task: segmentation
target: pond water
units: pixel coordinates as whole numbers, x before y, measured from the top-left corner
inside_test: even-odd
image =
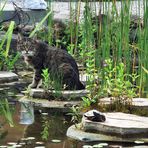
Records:
[[[21,108],[20,104],[16,103],[15,104],[16,110],[14,114],[13,115],[15,125],[16,126],[12,128],[7,125],[4,125],[5,135],[1,138],[0,143],[1,147],[2,145],[9,146],[14,143],[17,143],[17,145],[22,145],[22,147],[30,148],[42,146],[49,148],[80,148],[84,147],[88,145],[92,146],[100,143],[101,142],[87,143],[78,141],[70,139],[71,138],[66,137],[66,133],[67,129],[70,125],[69,119],[65,116],[59,112],[55,112],[51,111],[45,113],[45,111],[39,110],[40,111],[35,111],[35,121],[33,124],[29,125],[24,125],[20,124],[20,108]],[[103,147],[132,147],[132,145],[130,144],[116,143],[108,143],[109,145]],[[47,131],[49,135],[43,130],[43,126],[47,123],[49,126]],[[43,136],[45,139],[47,136],[47,140],[43,140]]]
[[[66,131],[67,129],[70,125],[70,123],[63,114],[56,112],[46,112],[40,109],[38,110],[40,111],[35,110],[35,119],[33,124],[29,124],[30,121],[22,124],[21,112],[21,105],[18,103],[14,103],[13,106],[15,106],[15,110],[13,114],[14,123],[14,127],[9,127],[8,123],[4,125],[3,128],[4,133],[0,140],[0,145],[10,145],[14,143],[20,144],[24,145],[21,147],[29,147],[31,148],[37,146],[41,146],[58,148],[67,147],[67,148],[71,145],[73,146],[80,147],[82,146],[81,142],[72,141],[66,137]]]
[[[90,148],[97,144],[102,143],[105,145],[101,147],[112,148],[132,147],[137,148],[137,147],[141,148],[148,147],[148,145],[138,144],[138,145],[131,143],[121,143],[109,142],[107,143],[102,141],[102,142],[84,142],[71,139],[66,136],[66,132],[68,128],[72,123],[71,122],[71,117],[66,114],[68,113],[63,113],[60,111],[56,111],[53,109],[48,109],[36,107],[36,106],[31,104],[28,108],[21,103],[21,104],[17,102],[17,98],[12,100],[13,96],[12,97],[13,92],[10,92],[6,91],[9,99],[9,103],[11,107],[11,112],[13,113],[14,127],[11,127],[6,123],[0,127],[0,147],[9,147],[13,145],[16,145],[15,147],[33,148],[35,147],[58,148]],[[0,120],[1,125],[4,121],[1,115]],[[4,96],[4,91],[2,96],[1,94],[0,97]],[[29,115],[28,113],[27,111],[29,111]],[[30,117],[30,119],[27,118]],[[26,116],[23,115],[25,114]]]

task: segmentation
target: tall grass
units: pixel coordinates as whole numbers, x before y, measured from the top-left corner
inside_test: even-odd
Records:
[[[121,6],[121,10],[122,11],[118,12],[116,0],[107,0],[103,4],[101,0],[97,3],[94,1],[88,2],[87,0],[83,3],[79,0],[78,2],[72,2],[71,0],[69,4],[70,8],[70,18],[67,29],[67,39],[70,37],[69,41],[66,42],[68,51],[72,54],[82,62],[86,69],[87,74],[89,78],[88,83],[91,89],[97,85],[96,83],[95,85],[96,77],[101,88],[106,85],[105,79],[106,73],[105,68],[106,64],[106,60],[111,59],[112,61],[112,66],[115,71],[114,74],[114,79],[118,79],[120,73],[118,69],[121,63],[124,63],[124,80],[132,82],[134,87],[134,85],[139,86],[139,91],[137,92],[137,96],[147,96],[148,92],[148,86],[146,82],[148,81],[148,75],[146,71],[148,70],[148,65],[147,60],[148,52],[146,44],[148,39],[148,30],[146,26],[148,25],[148,1],[144,0],[144,24],[145,25],[141,26],[141,20],[139,17],[137,24],[137,29],[134,28],[135,22],[132,21],[132,17],[130,8],[132,7],[130,0],[117,2]],[[48,15],[48,28],[49,32],[48,37],[48,43],[52,45],[53,27],[52,29],[53,19],[53,15]],[[80,19],[81,5],[84,4],[83,18]],[[136,13],[140,16],[140,0],[138,0],[138,8]],[[49,1],[50,10],[51,8],[51,1]],[[35,33],[35,29],[31,36]],[[118,83],[118,80],[113,82]],[[40,22],[39,26],[43,24]],[[132,36],[132,41],[130,40]]]
[[[122,61],[124,64],[124,77],[125,81],[132,81],[134,80],[133,84],[139,86],[139,93],[136,94],[139,96],[145,96],[144,94],[148,93],[148,85],[146,84],[148,76],[144,69],[148,69],[146,60],[148,52],[146,44],[147,43],[148,29],[147,30],[148,10],[147,2],[148,1],[144,0],[144,28],[141,27],[140,17],[139,19],[138,26],[134,33],[138,39],[138,44],[137,41],[131,42],[129,37],[132,30],[132,17],[130,9],[131,5],[131,1],[129,0],[125,1],[121,1],[120,6],[121,4],[121,10],[120,14],[117,10],[117,4],[116,0],[112,0],[111,3],[109,0],[104,3],[102,9],[99,4],[99,14],[95,11],[97,10],[91,2],[85,1],[85,9],[84,9],[82,22],[79,26],[79,35],[81,35],[81,39],[80,42],[77,42],[77,47],[82,59],[82,61],[86,66],[87,71],[91,76],[96,74],[96,71],[102,71],[102,76],[97,75],[101,78],[101,85],[104,85],[104,74],[107,72],[102,70],[105,70],[100,68],[106,64],[104,61],[109,58],[113,59],[113,68],[117,67]],[[107,14],[106,19],[100,17],[102,12]],[[118,77],[119,72],[117,71],[114,76],[114,78]],[[138,9],[140,9],[140,0],[138,2]],[[135,79],[140,76],[135,84]],[[97,14],[98,16],[94,22],[94,19]],[[111,4],[113,8],[109,9]],[[95,8],[94,13],[92,10]],[[139,16],[141,14],[137,12]],[[71,32],[71,38],[73,38]]]
[[[118,69],[123,62],[124,64],[124,80],[132,82],[134,87],[134,85],[139,86],[139,91],[137,92],[137,96],[147,96],[148,92],[148,86],[146,82],[148,81],[148,73],[147,75],[148,65],[147,61],[148,53],[147,46],[148,34],[148,30],[146,26],[148,26],[148,4],[147,0],[143,0],[144,2],[144,28],[141,24],[141,20],[139,17],[137,24],[138,27],[135,30],[134,25],[136,25],[132,21],[132,17],[130,8],[132,7],[130,0],[123,1],[121,0],[119,5],[121,6],[121,10],[122,11],[118,12],[116,0],[106,0],[104,4],[100,0],[97,4],[95,1],[89,2],[86,0],[83,4],[80,0],[76,2],[69,1],[70,11],[70,18],[66,32],[68,32],[66,38],[71,38],[66,42],[66,46],[69,52],[79,59],[83,64],[89,77],[88,83],[91,89],[99,85],[101,89],[105,84],[105,78],[106,74],[105,67],[107,63],[104,63],[109,59],[111,59],[114,71],[115,69],[113,79],[118,80],[120,73]],[[48,18],[48,43],[52,46],[52,39],[54,31],[52,26],[53,24],[53,16],[49,12],[44,19],[36,28],[31,34],[30,37],[33,36],[39,27],[42,26],[43,22]],[[81,5],[84,4],[83,18],[80,19]],[[138,5],[137,14],[140,15],[140,0],[138,0]],[[49,0],[49,6],[52,10],[51,2]],[[97,78],[98,84],[94,84]],[[132,41],[131,40],[131,35],[134,35]],[[114,83],[118,83],[118,81],[114,81]],[[100,89],[96,91],[101,91]],[[92,83],[92,85],[89,84]]]
[[[0,38],[0,70],[12,70],[14,67],[14,65],[18,59],[20,55],[18,54],[20,53],[16,53],[15,55],[10,54],[10,46],[12,38],[13,31],[15,23],[14,21],[11,21],[9,26],[8,30],[3,37]]]
[[[148,95],[148,83],[147,85],[148,79],[148,75],[144,69],[148,69],[147,56],[148,58],[148,49],[147,45],[148,39],[148,27],[147,29],[148,23],[148,2],[145,0],[144,1],[144,18],[143,16],[144,21],[143,26],[144,24],[144,29],[141,29],[139,26],[139,39],[140,37],[138,44],[138,46],[140,50],[140,58],[139,56],[140,63],[139,67],[140,81],[140,87],[139,91],[141,95],[145,94],[144,95],[146,98]]]

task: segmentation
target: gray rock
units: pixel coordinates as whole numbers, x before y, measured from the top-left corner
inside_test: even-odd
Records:
[[[101,132],[112,135],[117,135],[123,137],[130,137],[132,134],[132,137],[140,137],[140,136],[144,137],[148,137],[148,117],[144,117],[130,114],[120,113],[122,112],[119,112],[115,113],[105,113],[106,121],[104,122],[93,122],[83,117],[82,120],[83,130],[86,131],[90,131]]]
[[[44,89],[32,89],[31,88],[30,93],[29,95],[34,98],[44,98],[42,99],[47,98],[51,98],[51,96],[58,95],[60,97],[67,98],[71,99],[69,98],[79,98],[83,96],[85,96],[90,92],[87,90],[80,90],[70,91],[66,90],[64,91],[60,91],[48,90],[48,92],[45,92]]]
[[[132,104],[130,105],[134,108],[143,109],[148,109],[148,99],[146,98],[133,98],[132,100]],[[98,103],[108,105],[114,102],[111,101],[113,101],[112,98],[103,98],[99,100],[100,102]]]
[[[18,76],[14,73],[10,72],[0,71],[0,83],[6,83],[13,82],[18,80]]]
[[[138,140],[139,142],[139,140],[145,142],[143,143],[148,143],[148,138],[132,137],[132,136],[127,138],[125,137],[121,137],[113,135],[98,133],[96,133],[86,132],[78,128],[74,125],[72,125],[72,126],[68,128],[66,135],[71,138],[82,141],[87,142],[99,141],[116,142],[134,142]],[[81,124],[76,125],[81,127]]]
[[[66,113],[69,112],[72,106],[78,106],[82,103],[79,101],[60,101],[52,100],[50,101],[46,99],[36,99],[24,96],[24,97],[19,98],[19,102],[27,103],[31,103],[36,105],[34,106],[40,107],[49,108],[55,111],[66,112]]]

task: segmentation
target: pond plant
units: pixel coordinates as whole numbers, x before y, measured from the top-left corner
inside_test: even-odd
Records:
[[[7,99],[2,99],[0,102],[0,115],[5,117],[6,120],[5,121],[11,126],[9,127],[14,127],[14,124],[12,116],[12,112],[13,108],[12,109],[10,105],[9,107],[9,103]],[[1,122],[0,124],[2,124]],[[5,124],[4,122],[3,124]]]
[[[14,68],[15,63],[16,63],[20,56],[20,54],[19,53],[15,53],[11,51],[11,54],[10,51],[10,46],[12,37],[13,31],[15,24],[16,23],[12,21],[9,26],[8,30],[3,37],[3,38],[0,39],[0,70],[13,70]]]

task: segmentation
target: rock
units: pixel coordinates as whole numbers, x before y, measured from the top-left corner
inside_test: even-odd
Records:
[[[122,113],[121,112],[118,112],[114,113],[105,113],[106,119],[106,121],[104,122],[93,122],[84,118],[82,118],[82,123],[84,132],[85,131],[90,131],[101,132],[107,134],[113,135],[117,135],[121,137],[130,137],[132,134],[132,137],[148,137],[148,117],[144,117],[135,115]]]
[[[93,133],[84,131],[78,128],[74,125],[73,125],[69,127],[66,134],[68,137],[78,140],[86,142],[104,141],[105,143],[105,141],[108,142],[128,142],[132,143],[130,142],[134,143],[134,141],[139,140],[144,142],[145,144],[148,143],[148,138],[132,137],[133,136],[129,137],[122,137],[114,135],[105,134],[99,133]],[[79,124],[77,126],[81,127],[83,125]]]
[[[133,98],[132,100],[132,104],[130,105],[134,108],[143,109],[148,109],[148,99],[146,98]],[[100,101],[99,104],[110,105],[112,102],[113,104],[113,102],[112,98],[103,98],[98,101]]]
[[[36,104],[35,105],[35,106],[40,108],[41,107],[45,108],[49,108],[55,111],[65,112],[69,112],[72,106],[80,106],[80,103],[82,102],[78,101],[61,101],[51,100],[51,101],[44,99],[39,99],[29,98],[25,96],[21,98],[20,97],[19,102],[30,103]]]
[[[79,90],[71,91],[67,90],[61,91],[48,90],[48,91],[49,92],[45,93],[44,89],[32,89],[31,88],[30,93],[29,95],[34,98],[41,98],[46,99],[44,98],[48,99],[51,99],[52,96],[55,96],[65,98],[69,98],[67,99],[74,98],[79,98],[83,96],[85,96],[90,92],[87,90]]]
[[[119,142],[129,142],[132,140],[130,139],[126,139],[126,138],[124,139],[120,137],[108,135],[103,134],[99,133],[96,133],[86,132],[78,128],[74,125],[73,125],[69,127],[66,134],[68,137],[78,140],[86,142],[101,141],[109,141],[116,142],[114,141]],[[80,124],[79,126],[81,126]]]
[[[0,71],[0,84],[3,83],[7,83],[11,82],[18,81],[18,77],[15,73],[3,71]]]

